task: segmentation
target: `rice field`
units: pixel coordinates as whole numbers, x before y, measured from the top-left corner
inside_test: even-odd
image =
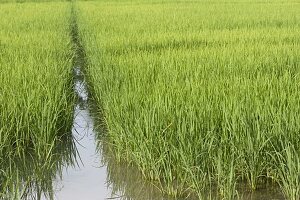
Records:
[[[53,180],[61,176],[63,167],[76,164],[77,152],[71,130],[74,125],[76,98],[74,91],[77,65],[84,74],[88,87],[90,111],[97,120],[98,130],[99,150],[108,156],[103,158],[108,168],[108,181],[114,185],[114,191],[124,193],[124,199],[151,198],[153,192],[156,198],[191,199],[249,199],[244,192],[255,194],[270,189],[276,190],[281,199],[300,200],[300,10],[300,3],[292,0],[237,0],[233,1],[225,0],[178,1],[174,0],[107,0],[66,2],[62,1],[0,0],[0,199],[41,199],[43,195],[48,199],[55,199]],[[138,182],[140,175],[152,185],[152,190],[141,194],[138,185],[127,182]],[[125,176],[123,165],[129,165],[130,172]]]
[[[71,17],[70,4],[56,2],[40,4],[33,3],[19,4],[10,3],[0,4],[0,102],[0,199],[35,199],[34,195],[40,196],[42,192],[47,196],[51,196],[51,182],[63,162],[70,162],[73,153],[64,157],[66,152],[70,152],[73,147],[70,131],[72,126],[74,101],[73,88],[72,59],[74,54],[70,34],[70,23]]]
[[[240,185],[245,183],[249,191],[259,190],[267,184],[271,187],[279,187],[286,198],[295,200],[300,198],[300,147],[299,143],[300,121],[300,65],[300,3],[295,1],[136,1],[109,1],[77,2],[78,27],[87,58],[86,74],[93,98],[98,107],[98,116],[102,118],[107,130],[105,137],[116,157],[121,162],[125,161],[137,167],[146,179],[153,181],[164,193],[177,197],[193,194],[197,194],[199,199],[212,198],[212,192],[217,192],[218,196],[213,198],[234,199],[241,197]]]

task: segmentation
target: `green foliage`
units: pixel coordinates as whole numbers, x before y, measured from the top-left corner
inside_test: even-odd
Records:
[[[0,4],[0,85],[0,178],[0,199],[5,195],[10,195],[8,199],[17,199],[29,191],[19,192],[19,186],[27,183],[28,179],[34,181],[27,184],[38,184],[40,180],[47,180],[47,184],[54,178],[61,159],[56,159],[58,146],[66,138],[70,137],[73,118],[74,97],[73,92],[72,61],[73,53],[70,34],[70,4],[62,3],[47,3],[43,4],[28,3],[24,4]],[[39,185],[39,192],[49,192],[47,186]],[[31,174],[28,178],[27,171]],[[24,186],[24,190],[30,189]],[[64,147],[67,148],[67,142]]]
[[[138,1],[119,3],[112,1],[78,2],[78,15],[80,32],[88,59],[87,74],[93,97],[105,119],[108,132],[107,137],[118,159],[127,161],[136,165],[146,178],[159,182],[163,191],[177,197],[188,191],[196,192],[200,198],[216,185],[222,198],[232,199],[237,197],[237,185],[239,181],[247,181],[249,189],[255,190],[270,179],[276,180],[289,199],[297,199],[299,195],[299,175],[291,177],[299,173],[300,92],[300,42],[299,38],[300,26],[300,7],[297,2],[289,1],[204,1],[153,3]],[[290,143],[293,148],[286,149],[285,143]]]

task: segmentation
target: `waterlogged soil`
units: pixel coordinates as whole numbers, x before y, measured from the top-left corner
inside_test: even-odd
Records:
[[[285,200],[284,196],[280,190],[280,188],[278,187],[276,187],[272,184],[261,185],[260,187],[255,190],[257,191],[251,192],[249,189],[246,185],[247,184],[240,184],[243,186],[240,186],[239,191],[240,199],[245,200]]]

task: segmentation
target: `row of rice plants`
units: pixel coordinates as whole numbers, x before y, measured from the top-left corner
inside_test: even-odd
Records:
[[[0,0],[0,3],[21,3],[34,2],[38,3],[51,2],[56,2],[71,1],[69,0]]]
[[[195,1],[176,2],[166,1],[152,3],[135,0],[119,2],[112,1],[90,2],[78,2],[78,17],[80,32],[88,59],[87,74],[93,97],[99,107],[99,116],[104,114],[104,121],[108,131],[107,138],[117,158],[137,166],[147,179],[155,180],[165,193],[177,196],[192,192],[197,193],[200,199],[216,188],[220,198],[233,199],[239,195],[238,187],[240,182],[246,182],[249,189],[254,191],[270,180],[279,185],[287,199],[300,199],[300,153],[299,133],[300,129],[300,39],[300,7],[297,2],[289,1],[280,2],[238,1],[224,3]]]
[[[58,144],[65,140],[70,141],[73,116],[74,97],[73,93],[72,60],[73,54],[70,32],[71,13],[69,3],[56,3],[39,4],[35,3],[17,4],[0,4],[0,122],[0,198],[9,199],[17,199],[24,195],[31,190],[39,190],[38,194],[52,189],[46,186],[56,175],[56,170],[63,159],[57,159]],[[40,179],[46,180],[47,184],[42,184],[32,189],[31,185],[39,184]]]

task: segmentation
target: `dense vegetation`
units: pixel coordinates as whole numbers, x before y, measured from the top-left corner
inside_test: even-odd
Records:
[[[0,4],[0,113],[0,199],[16,199],[30,194],[32,190],[39,194],[43,192],[50,195],[52,177],[55,177],[62,161],[69,158],[63,158],[64,151],[73,146],[70,133],[73,117],[74,96],[73,92],[72,61],[73,53],[70,34],[70,4],[62,3],[47,3],[43,4],[28,3],[24,4]]]
[[[300,39],[300,4],[292,1],[180,1],[164,1],[153,3],[138,1],[121,3],[102,1],[100,2],[78,2],[79,28],[88,59],[87,75],[93,96],[99,108],[99,116],[104,114],[104,120],[108,130],[107,139],[119,160],[124,160],[138,167],[145,177],[158,183],[165,193],[177,196],[195,191],[201,199],[217,187],[220,197],[230,199],[236,197],[239,183],[246,182],[249,190],[255,190],[269,181],[279,184],[287,199],[300,199],[300,98]]]
[[[57,1],[38,3],[23,1],[0,0],[0,55],[0,199],[39,198],[43,193],[53,199],[52,180],[60,173],[62,166],[72,162],[75,152],[71,132],[75,101],[73,90],[72,60],[77,51],[74,44],[80,38],[72,38],[73,27],[78,28],[82,45],[80,50],[87,58],[85,72],[93,99],[98,109],[97,115],[107,131],[105,141],[118,162],[126,163],[138,168],[144,177],[152,182],[166,194],[176,197],[196,194],[199,199],[216,198],[232,199],[242,197],[241,185],[246,184],[247,190],[254,191],[268,185],[279,186],[287,199],[300,200],[300,21],[300,3],[290,0],[259,1],[241,0],[234,1],[224,0],[183,1],[171,0],[107,0],[76,2],[76,13],[72,12],[71,3]],[[117,170],[110,170],[108,179],[112,181],[123,174]],[[117,191],[126,186],[121,182],[116,181]],[[128,194],[141,195],[133,188],[129,188]],[[135,180],[134,176],[125,178]]]

